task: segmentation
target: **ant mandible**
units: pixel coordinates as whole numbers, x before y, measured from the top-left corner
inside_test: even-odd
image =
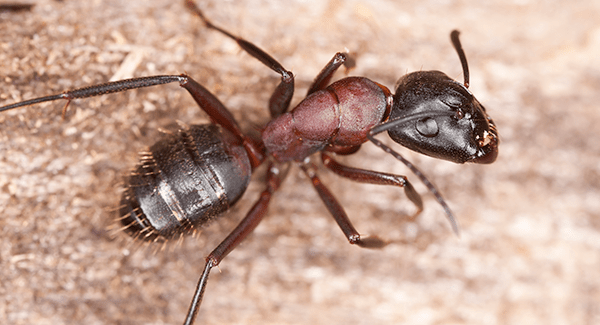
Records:
[[[188,91],[197,103],[209,116],[212,123],[184,128],[151,146],[129,178],[119,207],[121,227],[135,238],[150,241],[159,241],[195,232],[201,226],[220,215],[236,202],[247,189],[252,172],[266,161],[268,165],[265,188],[257,201],[237,227],[208,255],[184,324],[192,324],[198,312],[210,271],[255,229],[265,215],[270,199],[283,180],[289,162],[296,162],[311,181],[318,194],[351,244],[367,248],[380,248],[388,243],[377,237],[361,237],[334,196],[321,182],[309,160],[311,155],[319,152],[324,166],[340,176],[359,182],[402,187],[420,212],[423,208],[422,199],[405,176],[348,167],[337,162],[331,155],[353,155],[367,139],[402,162],[424,183],[444,209],[454,231],[458,234],[458,226],[449,207],[431,182],[410,162],[375,138],[376,134],[387,131],[392,140],[419,153],[457,163],[469,162],[487,164],[494,162],[498,153],[498,134],[495,124],[469,90],[469,75],[467,61],[456,30],[451,33],[451,41],[457,52],[463,69],[464,83],[456,82],[440,71],[420,71],[407,74],[401,78],[393,95],[387,87],[363,77],[348,77],[330,84],[333,75],[347,60],[345,53],[337,53],[316,77],[305,98],[292,110],[288,111],[294,88],[294,76],[271,56],[253,44],[232,34],[210,22],[192,0],[186,0],[185,4],[206,26],[236,41],[242,49],[282,76],[281,81],[270,98],[269,108],[272,119],[264,128],[259,141],[244,134],[230,112],[213,94],[187,75],[165,75],[128,79],[67,91],[61,94],[37,98],[1,107],[0,112],[43,102],[66,99],[63,116],[71,100],[176,82]]]

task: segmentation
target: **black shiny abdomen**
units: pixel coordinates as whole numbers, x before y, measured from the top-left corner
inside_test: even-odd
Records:
[[[239,199],[249,184],[251,172],[251,166],[246,152],[237,139],[227,131],[215,125],[195,125],[168,136],[151,147],[149,153],[141,157],[140,163],[132,173],[122,198],[120,212],[122,225],[133,237],[147,240],[166,239],[191,233],[199,226],[217,217]]]

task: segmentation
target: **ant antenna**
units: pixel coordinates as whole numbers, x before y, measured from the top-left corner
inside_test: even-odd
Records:
[[[389,130],[401,124],[425,117],[440,116],[444,115],[453,116],[455,113],[447,112],[441,112],[433,115],[428,112],[422,112],[384,123],[378,125],[371,129],[367,135],[368,139],[387,153],[391,155],[404,164],[415,174],[434,196],[445,212],[453,230],[457,236],[460,236],[459,226],[450,208],[439,192],[435,187],[420,170],[409,161],[389,147],[373,137],[377,134]]]
[[[459,39],[459,34],[461,33],[457,30],[453,30],[450,35],[451,41],[453,45],[459,56],[460,61],[462,66],[464,77],[464,85],[467,89],[469,86],[469,71],[466,56]]]

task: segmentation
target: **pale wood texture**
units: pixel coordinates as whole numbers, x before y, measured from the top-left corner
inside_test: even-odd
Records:
[[[553,2],[539,1],[201,1],[199,5],[217,24],[259,45],[297,75],[297,103],[320,68],[338,51],[347,49],[357,57],[357,68],[350,74],[366,76],[392,88],[399,76],[414,70],[441,70],[461,81],[462,69],[448,38],[451,29],[459,28],[471,70],[471,89],[497,123],[501,138],[499,159],[490,166],[457,165],[423,157],[394,146],[422,169],[446,196],[463,229],[460,239],[452,233],[441,208],[413,175],[407,174],[425,199],[425,211],[413,222],[406,219],[415,209],[400,189],[354,184],[321,170],[322,177],[341,200],[359,231],[398,240],[379,252],[350,247],[299,169],[294,167],[275,199],[266,219],[242,246],[233,252],[211,276],[198,324],[600,324],[600,100],[600,7],[596,1]],[[175,130],[177,119],[189,124],[207,121],[188,95],[176,85],[73,102],[65,122],[60,119],[61,102],[0,113],[0,324],[178,324],[183,320],[205,257],[243,215],[262,188],[260,171],[238,207],[223,220],[209,227],[202,237],[188,239],[166,251],[136,250],[119,236],[114,240],[106,230],[119,199],[119,183],[137,161],[137,153],[160,137],[159,128]],[[268,120],[266,102],[278,76],[239,50],[233,42],[203,27],[177,0],[101,1],[37,1],[32,12],[0,13],[0,105],[128,76],[188,73],[219,96],[248,131]],[[403,166],[370,144],[358,154],[343,160],[351,165],[399,173],[409,173]]]

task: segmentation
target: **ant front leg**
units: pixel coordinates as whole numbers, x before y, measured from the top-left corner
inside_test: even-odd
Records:
[[[269,103],[269,109],[272,118],[278,117],[286,112],[289,107],[294,91],[294,77],[291,71],[286,70],[280,63],[267,53],[252,43],[245,40],[232,34],[226,30],[215,25],[209,20],[205,16],[193,0],[185,0],[185,6],[203,21],[206,27],[215,30],[232,39],[246,52],[274,71],[281,75],[281,81],[271,96]]]
[[[352,224],[343,208],[330,191],[324,186],[314,170],[306,163],[302,163],[300,166],[304,172],[310,179],[317,192],[331,214],[351,244],[355,244],[364,248],[381,248],[387,245],[387,242],[375,236],[373,236],[362,238]]]
[[[406,176],[392,174],[367,170],[354,168],[343,165],[334,160],[331,156],[322,151],[321,156],[324,166],[340,176],[358,182],[379,185],[391,185],[404,188],[406,195],[415,204],[417,210],[412,217],[416,217],[423,209],[423,203],[421,197],[408,180]]]
[[[286,177],[288,164],[283,171],[272,163],[270,162],[266,178],[267,187],[261,194],[258,200],[239,224],[206,258],[206,264],[203,272],[200,278],[185,320],[183,325],[189,325],[193,324],[201,304],[210,271],[215,267],[253,231],[262,220],[266,212],[271,198],[273,194],[279,187],[282,181]]]
[[[337,52],[334,56],[320,72],[315,79],[312,84],[307,93],[307,96],[316,91],[321,90],[327,87],[333,76],[340,66],[345,64],[347,59],[347,55],[341,52]]]

